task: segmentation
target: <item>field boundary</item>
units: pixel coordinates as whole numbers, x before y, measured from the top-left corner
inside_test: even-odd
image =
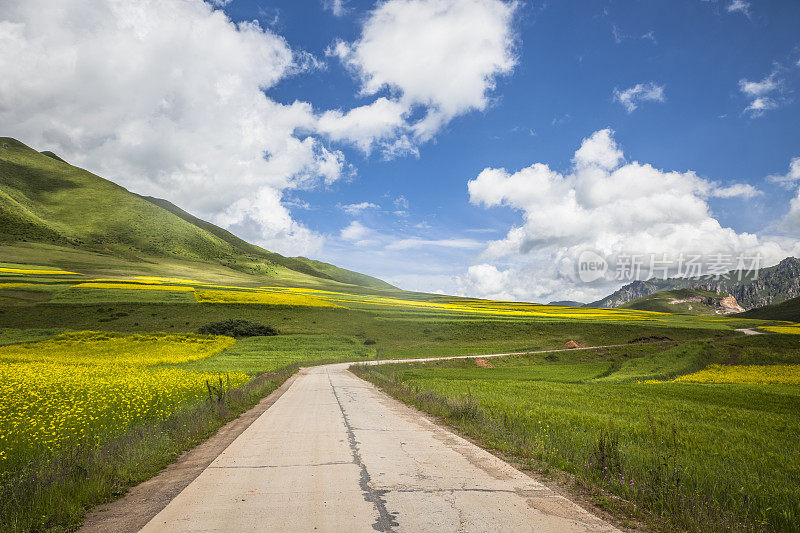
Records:
[[[111,531],[118,533],[132,533],[137,532],[162,510],[202,472],[242,433],[258,418],[265,412],[290,388],[299,373],[295,372],[282,385],[260,401],[257,405],[224,425],[213,435],[198,445],[186,451],[155,476],[131,488],[120,498],[92,509],[87,515],[78,532],[83,533],[104,533]]]
[[[371,366],[384,364],[410,363],[478,358],[491,358],[522,355],[531,355],[546,354],[558,352],[563,352],[582,351],[598,349],[616,348],[645,345],[681,342],[668,339],[666,340],[660,340],[636,343],[632,343],[608,345],[591,346],[571,348],[561,348],[516,352],[451,356],[436,356],[432,357],[376,360],[360,361],[349,363],[353,365]]]

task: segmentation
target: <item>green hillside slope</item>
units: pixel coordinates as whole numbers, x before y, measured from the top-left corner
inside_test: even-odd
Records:
[[[750,310],[736,316],[746,318],[751,318],[769,320],[778,320],[800,322],[800,296],[782,302]]]
[[[283,266],[292,270],[325,279],[329,279],[344,283],[373,288],[393,289],[393,286],[379,279],[363,274],[340,268],[330,264],[301,257],[286,257],[276,253],[267,251],[245,241],[226,230],[192,215],[167,200],[146,196],[141,197],[146,200],[211,233],[228,243],[236,249],[248,254],[254,254],[265,258],[272,263]]]
[[[53,244],[134,259],[165,257],[194,261],[215,263],[241,271],[256,274],[271,274],[277,269],[285,268],[307,276],[376,288],[393,288],[381,280],[304,258],[288,258],[248,243],[225,230],[191,215],[166,200],[139,196],[110,181],[68,164],[51,152],[41,153],[12,138],[2,137],[0,141],[0,243],[33,242]]]
[[[344,283],[379,289],[393,289],[394,287],[380,279],[356,272],[341,268],[331,264],[302,257],[296,257],[292,258],[285,258],[292,261],[291,265],[302,264],[307,265],[317,271],[325,274],[335,280]],[[298,269],[294,267],[289,267],[296,270]]]

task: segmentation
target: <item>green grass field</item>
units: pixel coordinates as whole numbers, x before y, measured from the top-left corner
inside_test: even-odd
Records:
[[[710,363],[800,363],[800,345],[787,334],[714,341],[699,341],[678,345],[651,345],[632,348],[491,359],[485,361],[494,368],[483,368],[471,360],[355,368],[361,374],[392,394],[442,418],[486,446],[542,472],[555,469],[573,474],[584,486],[597,487],[636,506],[622,505],[600,494],[596,499],[620,516],[630,515],[658,529],[710,531],[792,531],[800,525],[800,446],[796,438],[800,433],[800,386],[675,383],[659,381],[699,369]]]
[[[347,361],[356,361],[375,358],[375,349],[365,345],[357,338],[340,335],[279,335],[268,337],[252,337],[239,340],[233,347],[213,357],[183,364],[181,368],[204,372],[242,372],[253,375],[276,371],[292,364],[301,364],[306,365]]]

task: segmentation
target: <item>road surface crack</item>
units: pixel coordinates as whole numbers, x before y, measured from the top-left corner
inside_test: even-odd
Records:
[[[340,409],[346,429],[350,446],[355,464],[359,466],[360,470],[360,487],[363,492],[365,500],[373,504],[378,512],[378,519],[372,526],[376,531],[387,532],[391,532],[393,527],[399,526],[394,516],[387,511],[383,495],[389,491],[383,490],[375,490],[370,484],[371,479],[366,467],[361,458],[354,432],[337,391],[331,379],[330,373],[328,373],[328,377],[330,385]]]
[[[275,465],[239,465],[217,466],[209,466],[208,469],[260,469],[285,468],[308,467],[317,467],[337,465],[353,464],[353,461],[334,461],[332,462],[321,463],[303,464]]]

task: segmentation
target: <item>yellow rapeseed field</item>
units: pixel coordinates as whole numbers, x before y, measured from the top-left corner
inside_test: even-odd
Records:
[[[236,341],[229,337],[186,334],[167,334],[163,333],[143,334],[128,334],[86,331],[66,333],[57,336],[52,339],[38,342],[0,346],[0,361],[19,362],[47,362],[68,364],[146,366],[170,363],[182,363],[206,358],[215,355],[232,346]]]
[[[769,326],[761,327],[760,329],[776,333],[787,334],[800,334],[800,325],[788,325],[784,326]]]
[[[676,378],[674,382],[753,384],[769,384],[800,385],[800,365],[722,365],[712,364],[703,370]]]
[[[150,283],[164,283],[187,284],[202,284],[204,283],[197,280],[170,277],[152,276],[135,276],[135,279]]]
[[[371,295],[359,295],[308,288],[262,287],[263,290],[286,295],[293,294],[299,296],[310,294],[315,298],[339,304],[361,304],[394,308],[403,308],[441,312],[503,316],[584,319],[625,320],[650,320],[650,316],[660,314],[643,311],[636,311],[584,308],[576,308],[527,303],[453,298],[444,297],[429,301]]]
[[[195,288],[188,286],[175,286],[156,284],[139,283],[135,282],[131,283],[126,283],[117,281],[113,282],[101,281],[91,281],[71,286],[74,288],[88,288],[111,289],[129,289],[152,290],[186,292],[192,292]]]
[[[35,285],[33,283],[17,282],[8,282],[6,283],[0,283],[0,289],[11,288],[20,287],[31,286]]]
[[[0,267],[0,273],[11,274],[19,274],[42,275],[80,275],[80,274],[73,272],[61,270],[45,269],[39,269],[4,267]]]
[[[212,373],[194,372],[176,368],[143,368],[112,366],[73,365],[52,363],[20,363],[0,362],[0,474],[4,471],[4,463],[17,464],[27,456],[54,450],[67,443],[76,443],[113,435],[140,421],[166,418],[184,403],[199,399],[206,394],[206,379],[213,383],[218,377]],[[234,387],[248,380],[247,374],[235,373],[229,376]]]
[[[212,356],[233,345],[236,341],[230,337],[180,334],[128,334],[93,332],[64,333],[49,340],[0,347],[0,474],[14,470],[36,455],[49,452],[67,444],[86,445],[116,434],[139,422],[167,417],[183,404],[195,401],[207,394],[206,381],[215,382],[219,377],[212,373],[191,371],[176,367],[160,368],[153,365],[192,361]],[[245,373],[231,373],[225,377],[233,387],[249,380]]]
[[[274,305],[300,306],[311,307],[343,307],[318,298],[299,294],[285,294],[274,292],[257,291],[211,290],[198,289],[195,293],[196,300],[200,303],[229,304],[251,304]]]

